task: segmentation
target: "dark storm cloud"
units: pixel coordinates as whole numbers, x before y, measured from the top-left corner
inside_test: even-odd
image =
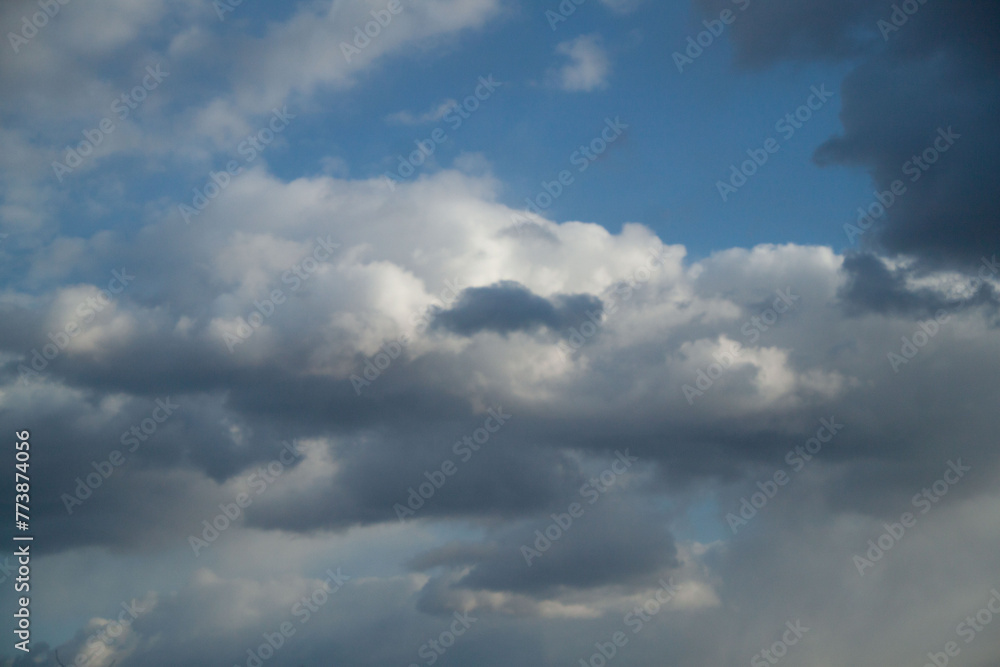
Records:
[[[738,64],[761,67],[773,65],[783,60],[839,59],[859,56],[872,56],[882,51],[885,44],[890,43],[890,51],[906,57],[925,56],[943,47],[975,54],[985,60],[997,60],[995,45],[998,11],[995,3],[972,0],[939,3],[929,0],[834,0],[692,0],[699,17],[716,18],[723,9],[733,10],[735,18],[730,27]],[[907,5],[898,26],[890,24],[895,6]]]
[[[551,529],[550,535],[562,535],[544,551],[538,550],[539,545],[544,549],[547,542],[539,541],[538,530],[546,540],[544,531],[557,523],[551,515],[538,516],[538,525],[525,527],[508,537],[504,546],[473,567],[467,576],[460,580],[459,585],[497,591],[511,591],[542,594],[559,587],[588,588],[614,583],[632,583],[648,578],[655,573],[678,564],[674,542],[661,516],[632,502],[607,497],[598,499],[592,506],[582,501],[583,513],[564,530]],[[521,547],[537,551],[541,555],[533,556],[529,567]],[[566,524],[566,507],[554,513]]]
[[[542,597],[561,589],[589,589],[614,583],[624,585],[647,581],[653,574],[679,565],[673,539],[666,527],[666,517],[640,504],[636,498],[605,490],[607,495],[569,498],[580,505],[570,516],[568,504],[520,523],[516,528],[500,531],[484,543],[452,543],[423,554],[409,564],[416,570],[472,568],[458,580],[442,577],[424,591],[420,606],[433,614],[445,611],[451,603],[449,591],[462,589],[517,592]]]
[[[257,423],[256,437],[235,441],[229,426],[249,423],[226,411],[218,397],[182,397],[165,393],[161,397],[146,399],[88,391],[51,391],[52,384],[38,380],[34,386],[34,396],[46,396],[46,400],[0,410],[0,427],[12,432],[29,422],[34,451],[31,462],[46,471],[33,482],[33,521],[53,536],[37,547],[44,552],[83,546],[103,545],[126,549],[144,549],[178,543],[191,521],[197,521],[214,499],[209,486],[199,480],[212,469],[224,479],[245,468],[249,463],[273,459],[277,445],[268,436],[268,423]],[[104,412],[120,401],[121,405],[112,419]]]
[[[491,286],[465,289],[461,294],[456,305],[448,310],[436,314],[432,327],[443,328],[459,335],[470,336],[481,331],[488,330],[503,334],[536,329],[543,326],[555,331],[567,328],[585,319],[587,311],[601,311],[601,301],[591,295],[560,295],[550,300],[537,296],[522,285],[512,281],[503,281]]]
[[[317,488],[301,489],[273,502],[267,499],[247,512],[250,525],[264,528],[309,531],[322,527],[341,528],[356,524],[468,517],[514,518],[558,502],[583,482],[583,475],[564,453],[552,450],[540,450],[520,444],[532,436],[507,424],[476,453],[464,447],[457,456],[453,447],[472,431],[467,424],[440,422],[433,425],[412,424],[412,429],[382,428],[378,433],[336,450],[339,471]],[[429,485],[434,477],[442,480],[429,497],[421,498],[416,489]],[[448,460],[457,470],[451,477],[440,472]]]
[[[991,285],[979,283],[971,297],[961,299],[944,297],[940,292],[928,288],[920,289],[909,288],[906,283],[907,277],[919,277],[912,270],[902,269],[891,270],[875,256],[867,253],[859,253],[845,257],[843,268],[849,279],[840,292],[848,312],[856,314],[873,312],[891,314],[903,314],[920,318],[927,318],[942,310],[949,313],[963,307],[974,307],[982,305],[1000,305],[996,292]]]
[[[430,570],[437,567],[454,568],[475,563],[492,554],[497,549],[495,545],[475,543],[452,542],[421,554],[407,563],[410,569],[417,572]]]
[[[819,146],[815,156],[819,164],[843,164],[869,167],[878,191],[887,191],[896,179],[907,187],[862,242],[865,246],[892,253],[909,253],[932,265],[945,265],[959,270],[1000,248],[1000,204],[994,185],[1000,176],[1000,128],[995,119],[1000,98],[1000,4],[970,0],[948,2],[842,0],[838,2],[760,1],[739,12],[730,29],[739,64],[761,67],[784,61],[860,58],[861,62],[845,79],[842,88],[844,133]],[[927,168],[915,164],[937,139],[939,128],[960,135],[947,152],[939,155]],[[700,13],[713,18],[732,4],[721,0],[695,0]],[[905,5],[909,12],[898,11],[893,24],[894,7]],[[867,208],[874,198],[856,204]]]
[[[736,17],[730,28],[740,65],[762,67],[782,59],[852,57],[869,51],[879,37],[874,28],[875,20],[892,4],[890,0],[728,0],[694,0],[693,4],[701,17],[717,19],[721,11],[728,9],[734,12]]]
[[[816,159],[824,164],[840,163],[865,165],[871,169],[875,187],[881,194],[891,190],[894,181],[906,188],[894,201],[883,194],[882,198],[889,202],[886,212],[863,242],[886,251],[913,254],[930,264],[969,270],[1000,247],[1000,209],[994,185],[1000,175],[1000,132],[992,110],[1000,107],[1000,68],[987,66],[981,58],[965,53],[965,46],[943,45],[936,54],[905,59],[885,55],[859,67],[843,83],[843,136],[832,138],[817,149]],[[875,192],[869,199],[856,204],[867,209],[876,198]]]

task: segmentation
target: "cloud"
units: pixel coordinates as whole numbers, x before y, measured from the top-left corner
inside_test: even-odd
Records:
[[[495,181],[446,170],[388,192],[380,183],[318,176],[287,182],[255,169],[235,180],[194,225],[185,225],[173,208],[152,215],[145,231],[130,239],[86,238],[60,257],[79,285],[67,291],[51,276],[30,293],[15,283],[0,302],[2,425],[12,431],[29,422],[38,442],[73,442],[73,448],[39,448],[35,527],[49,536],[43,558],[67,558],[94,549],[118,554],[185,553],[190,588],[134,624],[119,654],[123,664],[201,664],[236,659],[290,613],[291,598],[309,594],[310,578],[276,584],[274,566],[262,563],[238,581],[207,578],[193,570],[258,554],[289,554],[289,535],[308,553],[354,544],[361,564],[380,550],[354,541],[375,532],[411,571],[400,577],[384,562],[287,646],[289,660],[307,663],[316,655],[358,661],[375,650],[405,663],[451,613],[468,611],[481,620],[454,657],[491,665],[513,634],[532,645],[562,637],[572,642],[560,662],[592,649],[594,633],[609,635],[670,576],[683,585],[668,626],[685,638],[664,645],[644,630],[635,660],[656,654],[692,664],[720,661],[716,627],[737,627],[733,609],[763,604],[752,631],[726,636],[750,656],[796,612],[817,638],[803,655],[834,662],[859,655],[829,634],[816,587],[801,587],[783,567],[838,591],[836,610],[891,598],[889,581],[858,587],[850,557],[954,458],[975,462],[975,469],[904,548],[955,549],[935,541],[952,517],[990,516],[1000,455],[980,445],[992,438],[998,352],[995,301],[968,299],[898,373],[885,357],[919,329],[932,294],[951,299],[954,272],[910,271],[883,258],[884,270],[822,247],[786,245],[727,250],[693,262],[638,224],[612,234],[596,224],[535,219],[549,240],[509,233],[513,211],[497,202]],[[708,489],[722,518],[815,433],[821,416],[846,425],[803,474],[814,476],[768,503],[739,542],[696,547],[674,533]],[[73,293],[88,294],[124,263],[136,266],[135,283],[86,328],[87,345],[70,344],[35,382],[19,384],[19,370],[72,308]],[[182,407],[70,516],[60,496],[71,492],[166,395]],[[194,558],[188,542],[278,456],[285,441],[305,446],[305,460],[285,468],[202,556]],[[691,405],[683,393],[727,341],[741,342],[747,351]],[[585,513],[528,568],[520,549],[576,501]],[[410,340],[364,395],[355,393],[350,377],[403,332]],[[447,462],[458,470],[403,524],[393,509]],[[591,506],[581,492],[625,449],[639,461]],[[491,406],[514,416],[470,458],[454,447],[481,426]],[[311,253],[320,237],[341,245],[296,288],[282,277]],[[221,335],[254,312],[268,313],[257,331],[230,353]],[[949,627],[927,583],[912,622]],[[970,567],[985,574],[996,547],[986,540],[966,553]],[[864,290],[898,304],[844,315]],[[778,289],[800,299],[776,321],[766,318]],[[944,609],[977,608],[979,591],[962,588]],[[773,572],[781,588],[767,597],[748,571]],[[406,638],[386,646],[378,628],[401,622]],[[882,657],[868,626],[854,629],[854,637]],[[571,350],[564,325],[591,334]],[[442,325],[420,328],[421,317],[437,306]],[[597,323],[579,311],[602,304]],[[189,637],[164,650],[161,637]],[[127,336],[107,324],[125,317]],[[218,595],[212,606],[199,603],[200,595]],[[85,628],[65,649],[84,643]]]
[[[367,43],[354,44],[354,27],[363,27],[372,20],[369,6],[332,1],[313,6],[304,6],[285,22],[271,25],[265,35],[258,39],[241,39],[236,46],[242,56],[234,76],[234,95],[239,107],[248,112],[262,113],[296,95],[309,95],[321,87],[342,88],[352,84],[354,75],[372,66],[379,60],[422,44],[431,45],[464,31],[481,27],[501,10],[499,0],[434,0],[424,3],[403,3],[401,11]],[[355,49],[357,53],[345,49],[344,44]]]
[[[908,161],[950,126],[962,136],[894,202],[857,250],[795,244],[729,248],[698,258],[638,223],[611,226],[539,217],[521,234],[485,159],[476,155],[388,190],[380,180],[351,178],[344,159],[316,155],[321,174],[280,176],[261,160],[241,173],[188,225],[168,196],[129,209],[128,227],[94,230],[67,216],[120,206],[137,160],[163,180],[220,169],[213,160],[275,104],[313,105],[416,49],[441,50],[503,12],[500,1],[445,0],[411,3],[350,62],[339,48],[372,8],[343,2],[300,5],[275,22],[235,13],[221,23],[204,2],[70,4],[17,58],[0,61],[2,131],[4,287],[0,291],[0,428],[31,431],[33,549],[34,654],[0,658],[18,666],[56,664],[47,642],[55,641],[67,665],[134,599],[144,610],[111,644],[101,666],[243,664],[286,621],[296,629],[274,656],[274,664],[394,665],[421,662],[461,613],[476,619],[443,657],[455,665],[578,664],[624,631],[617,665],[746,663],[798,619],[810,630],[788,653],[798,664],[913,665],[955,638],[955,624],[984,607],[996,579],[999,455],[996,447],[1000,325],[994,181],[996,69],[991,8],[966,2],[925,6],[886,42],[875,24],[888,3],[753,3],[731,28],[738,63],[759,68],[781,61],[857,58],[842,88],[844,132],[818,148],[817,161],[868,167],[881,197]],[[153,62],[169,56],[173,75],[92,159],[98,193],[80,198],[47,185],[51,161]],[[588,92],[606,86],[611,68],[599,37],[589,34],[556,47],[570,62],[550,80],[559,88]],[[853,563],[906,511],[919,519],[863,577]],[[972,469],[924,514],[913,504],[959,459]],[[961,650],[967,664],[993,664],[1000,639],[986,631]],[[735,534],[725,517],[757,494],[768,499]],[[96,310],[112,271],[135,273],[130,287]],[[802,458],[822,420],[844,425],[811,459]],[[15,26],[35,2],[5,4],[2,24]],[[422,114],[398,111],[388,122],[433,122],[441,106]],[[351,581],[334,593],[323,580],[340,566]],[[491,409],[511,416],[483,441]],[[328,595],[303,623],[300,612],[322,589]],[[219,533],[196,557],[190,538]],[[178,406],[166,421],[154,418],[164,399]],[[612,468],[625,452],[636,459],[623,475]],[[792,479],[770,494],[777,470]],[[420,505],[401,521],[397,506]],[[293,444],[302,456],[280,462]],[[522,547],[541,551],[528,565]],[[573,502],[584,510],[566,525]],[[658,599],[669,580],[676,594]]]
[[[549,71],[549,77],[557,87],[569,92],[590,92],[607,87],[611,68],[610,60],[598,34],[584,35],[557,45],[556,50],[558,54],[566,57],[571,61],[560,69]]]
[[[0,61],[0,85],[22,94],[0,100],[0,113],[18,129],[6,131],[5,145],[38,147],[28,155],[10,154],[9,166],[0,161],[0,170],[19,181],[33,180],[12,191],[0,213],[18,227],[39,227],[45,222],[43,213],[59,195],[38,188],[51,177],[53,160],[65,160],[65,147],[106,116],[116,120],[116,128],[79,170],[89,171],[117,156],[129,156],[163,170],[170,159],[196,160],[208,169],[219,152],[231,152],[240,139],[264,123],[274,107],[293,106],[315,94],[351,88],[358,74],[412,48],[438,49],[467,31],[480,28],[500,13],[499,0],[433,0],[406,7],[360,49],[353,45],[355,27],[363,27],[372,20],[370,7],[331,0],[296,7],[285,20],[268,22],[258,35],[241,31],[244,7],[236,5],[221,23],[213,5],[185,0],[161,0],[144,4],[128,0],[108,0],[83,12],[68,5],[13,57]],[[143,102],[139,111],[120,121],[111,104],[143,80],[145,67],[159,64],[171,75]],[[39,10],[36,2],[20,1],[3,5],[0,23],[13,26]],[[344,45],[359,51],[346,55]]]
[[[873,175],[873,197],[856,203],[863,213],[875,200],[875,194],[887,192],[898,180],[906,189],[874,223],[873,231],[863,237],[862,246],[880,253],[911,255],[932,266],[973,271],[986,250],[1000,246],[1000,207],[987,184],[1000,175],[1000,135],[989,111],[1000,103],[1000,61],[995,50],[995,30],[1000,10],[995,4],[963,0],[950,3],[917,3],[917,11],[892,18],[898,4],[887,1],[841,0],[834,2],[783,1],[755,4],[740,14],[731,29],[738,64],[759,69],[782,61],[853,60],[857,63],[842,84],[844,132],[821,145],[814,154],[817,163],[866,166]],[[715,16],[730,4],[721,0],[696,0],[695,6],[707,16]]]
[[[1000,102],[999,68],[967,52],[967,43],[973,36],[959,33],[933,57],[886,56],[872,61],[849,74],[843,86],[845,133],[822,144],[815,155],[822,164],[863,164],[871,168],[874,179],[873,197],[857,205],[868,208],[877,193],[888,191],[897,180],[906,188],[876,225],[869,247],[887,252],[914,255],[933,265],[974,270],[986,248],[1000,247],[1000,208],[984,182],[1000,172],[997,156],[1000,135],[985,110]],[[930,13],[916,17],[930,22],[936,18]],[[933,90],[948,90],[945,96],[930,95]],[[891,85],[894,92],[890,98],[884,87]]]
[[[948,350],[958,386],[948,404],[988,402],[995,336],[979,334],[954,352],[954,343],[991,325],[996,301],[950,297],[951,274],[929,272],[895,279],[823,248],[790,245],[728,251],[685,264],[683,248],[663,245],[647,228],[628,224],[615,236],[594,224],[536,221],[556,241],[507,234],[513,212],[495,201],[493,180],[446,171],[389,192],[375,181],[352,181],[320,176],[284,183],[257,170],[243,174],[189,227],[171,210],[128,244],[91,241],[64,259],[85,285],[74,292],[86,297],[114,266],[135,265],[136,281],[26,387],[18,378],[78,299],[61,289],[35,296],[8,290],[2,320],[4,399],[26,419],[48,404],[49,417],[36,413],[40,437],[59,440],[74,432],[75,454],[53,463],[45,485],[58,498],[165,394],[186,406],[131,463],[137,474],[108,485],[90,504],[89,530],[68,518],[60,501],[35,520],[60,525],[61,549],[88,543],[122,548],[154,539],[170,521],[154,518],[166,503],[197,526],[197,505],[233,495],[229,487],[275,456],[284,441],[319,439],[331,464],[302,488],[270,492],[245,513],[250,525],[304,532],[397,520],[393,507],[447,458],[456,458],[452,445],[480,425],[486,408],[499,405],[515,416],[490,456],[476,458],[420,512],[422,517],[527,516],[562,503],[587,477],[566,458],[572,450],[594,455],[626,446],[672,481],[738,475],[744,466],[765,464],[807,438],[819,413],[857,425],[837,451],[891,459],[903,434],[922,428],[926,451],[910,454],[914,479],[938,464],[933,434],[960,427],[949,418],[910,415],[907,404],[937,396],[933,350]],[[938,303],[953,313],[926,351],[906,366],[904,386],[886,358]],[[742,357],[691,405],[683,391],[735,341],[746,347]],[[410,340],[362,397],[351,381],[386,344],[404,333]],[[292,270],[317,247],[317,239],[333,239],[341,246],[302,280]],[[780,289],[799,299],[777,322],[755,324]],[[256,332],[229,350],[225,339],[255,312],[265,314]],[[176,502],[126,503],[139,481]],[[883,382],[918,394],[902,404],[872,388]],[[875,305],[866,318],[844,318],[849,303]],[[449,283],[462,285],[453,304],[444,306],[438,296]],[[419,324],[438,307],[432,328]],[[404,213],[412,224],[401,229],[396,222]],[[115,401],[94,404],[91,392]],[[878,424],[866,416],[878,405]],[[435,262],[420,259],[433,249]]]
[[[979,267],[972,267],[987,277],[985,281],[976,276],[970,279],[963,274],[936,273],[925,279],[911,266],[888,266],[886,262],[875,256],[867,254],[859,254],[845,258],[844,268],[850,279],[844,288],[842,296],[849,310],[855,312],[907,313],[927,319],[939,311],[952,312],[960,308],[999,303],[995,279],[999,275],[989,270],[994,265],[986,257]]]
[[[504,281],[492,286],[468,289],[462,292],[455,306],[436,315],[432,326],[441,327],[458,334],[468,336],[484,330],[490,330],[500,333],[533,329],[543,326],[555,331],[568,328],[585,320],[588,309],[598,317],[602,314],[600,300],[588,295],[556,295],[552,301],[537,296],[516,282]]]
[[[405,125],[418,125],[440,120],[453,108],[457,106],[457,102],[451,99],[449,99],[419,115],[415,115],[408,111],[401,111],[391,114],[386,117],[386,121],[392,124]]]
[[[880,38],[875,26],[877,18],[891,9],[892,0],[836,0],[832,2],[783,0],[774,0],[764,3],[734,3],[727,0],[693,0],[692,4],[696,11],[708,18],[717,19],[723,9],[742,9],[730,28],[738,60],[742,64],[753,67],[764,67],[782,59],[845,58],[867,53],[876,46]]]
[[[596,498],[594,506],[587,499],[580,499],[584,514],[574,522],[566,524],[566,508],[554,513],[562,518],[565,531],[549,529],[557,523],[551,516],[539,515],[535,525],[528,525],[501,539],[504,546],[475,562],[467,574],[455,583],[456,587],[543,595],[562,588],[593,588],[612,584],[625,585],[654,579],[654,575],[678,566],[673,538],[654,512],[641,511],[632,503],[625,503],[613,498]],[[553,542],[545,535],[544,530],[550,530],[549,535],[563,535]]]

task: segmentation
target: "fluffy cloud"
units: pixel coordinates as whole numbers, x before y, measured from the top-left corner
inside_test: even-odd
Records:
[[[556,49],[557,53],[568,58],[570,62],[557,70],[550,71],[549,75],[554,84],[567,92],[589,92],[607,87],[611,68],[610,60],[599,35],[583,35],[572,40],[560,43]]]
[[[486,408],[498,404],[517,417],[498,438],[551,452],[551,468],[528,464],[522,445],[509,444],[496,454],[509,479],[477,460],[427,507],[424,515],[492,512],[507,505],[505,488],[534,489],[510,503],[510,512],[544,509],[580,479],[557,452],[573,450],[608,452],[625,443],[646,461],[669,462],[669,476],[699,475],[707,452],[725,456],[727,474],[767,460],[808,434],[815,420],[831,411],[844,422],[861,423],[840,450],[890,457],[894,440],[884,435],[927,421],[881,393],[878,386],[934,395],[937,382],[924,386],[918,378],[935,371],[934,353],[976,334],[959,352],[948,353],[955,371],[981,377],[997,343],[990,330],[995,298],[950,299],[944,285],[912,287],[895,278],[892,299],[926,304],[884,315],[853,310],[859,290],[872,295],[879,273],[863,274],[824,247],[768,246],[726,252],[686,265],[682,247],[664,245],[646,229],[630,224],[616,237],[594,224],[542,222],[548,237],[509,234],[512,211],[494,201],[493,182],[448,171],[389,193],[380,183],[318,177],[283,183],[258,171],[243,175],[190,227],[169,209],[133,243],[90,243],[78,262],[137,267],[135,282],[81,330],[37,378],[19,381],[33,354],[100,283],[33,299],[9,292],[4,326],[8,357],[6,402],[32,411],[46,391],[77,392],[84,415],[90,392],[131,397],[94,425],[92,451],[81,443],[75,464],[63,459],[51,483],[66,488],[86,469],[86,457],[103,450],[111,423],[136,423],[154,398],[171,394],[188,406],[168,428],[192,431],[184,439],[158,435],[159,447],[138,453],[135,465],[172,468],[181,461],[220,481],[268,460],[281,439],[365,436],[365,448],[328,444],[338,465],[310,484],[324,501],[305,513],[275,496],[247,512],[250,521],[310,528],[392,519],[392,506],[420,472],[434,466]],[[913,360],[896,372],[887,358],[941,304],[950,318]],[[404,334],[409,337],[396,357],[358,397],[350,377],[362,377],[369,359]],[[991,393],[980,381],[968,380],[948,400],[988,401]],[[240,427],[240,439],[209,427],[214,412]],[[436,294],[449,282],[460,288],[447,309]],[[332,239],[339,245],[324,261],[305,261]],[[179,280],[161,282],[167,266],[186,266]],[[881,424],[866,423],[871,404],[882,403]],[[706,386],[701,377],[720,363],[728,368]],[[975,293],[988,296],[996,287],[995,275]],[[916,456],[911,463],[936,467],[941,462]],[[393,227],[404,210],[412,226]],[[742,345],[732,362],[726,350]],[[110,509],[117,490],[106,489]]]

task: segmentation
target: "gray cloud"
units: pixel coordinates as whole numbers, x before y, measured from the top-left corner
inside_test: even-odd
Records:
[[[739,63],[760,68],[782,61],[861,59],[841,85],[843,135],[831,138],[817,149],[815,157],[820,164],[848,164],[869,167],[877,191],[886,192],[899,179],[907,188],[863,242],[881,252],[912,254],[933,265],[967,270],[987,251],[1000,246],[1000,210],[990,185],[1000,173],[1000,137],[991,111],[1000,103],[1000,59],[997,55],[996,32],[1000,11],[995,4],[964,0],[948,3],[910,3],[908,12],[893,9],[904,3],[845,0],[838,2],[758,2],[739,13],[731,29]],[[913,161],[933,146],[940,128],[962,136],[929,165],[916,167]],[[719,0],[699,0],[696,4],[703,14],[714,15],[730,4]],[[857,203],[865,209],[876,199]]]
[[[546,327],[554,331],[564,330],[585,320],[589,311],[600,317],[602,307],[600,300],[590,295],[557,295],[550,300],[536,296],[523,286],[513,281],[504,281],[491,286],[465,289],[452,309],[436,313],[432,326],[442,328],[467,337],[486,330],[503,334]]]

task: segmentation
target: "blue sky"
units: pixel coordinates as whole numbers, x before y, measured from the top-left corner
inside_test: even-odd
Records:
[[[512,207],[521,207],[570,164],[571,154],[596,136],[607,118],[620,118],[630,129],[589,172],[580,174],[549,210],[556,218],[596,222],[617,233],[624,222],[637,222],[653,228],[665,241],[685,244],[695,259],[726,247],[788,242],[845,246],[842,226],[871,194],[871,177],[862,169],[815,165],[811,153],[824,141],[841,132],[838,95],[821,108],[739,192],[723,202],[715,185],[769,137],[779,137],[774,124],[805,101],[812,85],[825,85],[837,93],[850,63],[809,63],[750,70],[734,64],[731,44],[722,35],[679,73],[671,55],[687,48],[687,38],[705,30],[699,14],[683,3],[645,4],[624,15],[596,2],[582,6],[553,32],[542,9],[525,6],[510,9],[475,34],[456,35],[434,49],[386,57],[345,91],[318,92],[308,103],[290,106],[297,120],[261,158],[271,171],[286,180],[322,172],[332,158],[343,177],[374,177],[397,165],[396,155],[409,153],[437,127],[445,128],[449,137],[419,173],[424,176],[455,165],[460,155],[478,154],[503,186],[498,198]],[[566,91],[553,78],[553,72],[571,62],[557,45],[591,36],[608,66],[592,89]],[[454,132],[442,119],[404,124],[389,119],[401,111],[418,117],[473,93],[479,77],[491,74],[505,84]],[[128,189],[136,204],[160,197],[175,198],[204,183],[195,171],[185,177],[166,164],[153,178],[139,169]],[[265,35],[268,25],[286,18],[289,10],[245,4],[226,14],[226,20],[210,28],[221,35]],[[83,197],[100,199],[102,188],[97,176],[73,174],[69,185]],[[116,213],[102,210],[92,226],[135,228],[135,216],[116,208]],[[237,141],[217,146],[210,164],[217,169],[236,156]],[[170,97],[193,99],[188,83]],[[209,85],[219,68],[209,66],[203,85]],[[80,115],[81,128],[100,119]],[[135,117],[150,113],[143,104]]]
[[[816,166],[810,157],[819,144],[841,131],[836,96],[797,132],[737,196],[723,203],[715,182],[728,176],[730,165],[747,159],[745,150],[760,147],[767,137],[780,137],[774,123],[805,102],[811,86],[825,84],[836,93],[848,64],[789,65],[766,71],[742,71],[733,64],[731,44],[720,38],[683,72],[678,72],[671,55],[687,47],[686,38],[705,30],[691,8],[682,3],[646,4],[623,16],[596,2],[581,7],[553,32],[541,8],[521,7],[478,34],[456,39],[444,52],[392,57],[322,113],[308,114],[288,132],[289,150],[268,157],[276,172],[289,179],[331,155],[343,158],[352,177],[374,176],[397,164],[396,155],[408,153],[436,127],[450,127],[442,120],[406,126],[385,121],[402,110],[417,116],[436,109],[446,100],[462,100],[473,92],[479,76],[492,74],[505,85],[476,111],[435,153],[436,165],[421,167],[420,174],[450,166],[463,153],[480,153],[503,185],[502,201],[518,208],[569,165],[571,154],[598,134],[608,116],[629,124],[629,136],[588,173],[581,174],[550,209],[557,218],[596,222],[617,233],[623,220],[651,226],[667,241],[684,243],[696,257],[734,245],[787,242],[845,245],[842,224],[871,193],[870,178],[863,170]],[[597,34],[610,64],[602,85],[595,90],[566,92],[548,80],[545,73],[569,61],[557,53],[554,43]]]

